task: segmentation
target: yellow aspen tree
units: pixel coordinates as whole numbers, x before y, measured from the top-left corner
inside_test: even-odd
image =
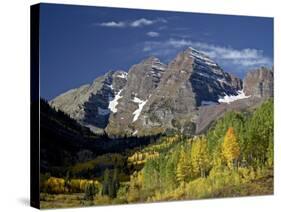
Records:
[[[224,141],[222,145],[222,152],[225,159],[229,167],[230,168],[232,169],[235,162],[238,158],[240,154],[240,148],[238,142],[238,140],[234,132],[234,130],[232,127],[228,128],[228,129],[224,138]]]
[[[207,144],[207,141],[205,137],[199,137],[195,139],[192,144],[191,155],[192,166],[193,170],[196,175],[200,175],[201,177],[205,177],[206,173],[207,170],[210,164],[209,155]]]
[[[187,152],[185,150],[183,146],[180,151],[179,160],[177,165],[176,174],[177,181],[180,183],[182,183],[187,180],[188,176],[191,176],[192,172],[191,174],[192,171],[189,160],[189,156]]]

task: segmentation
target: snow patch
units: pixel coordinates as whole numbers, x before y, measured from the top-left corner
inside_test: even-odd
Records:
[[[134,97],[134,99],[132,101],[138,104],[142,104],[140,103],[145,102],[137,97]]]
[[[98,114],[104,116],[109,114],[110,112],[110,110],[109,109],[105,109],[98,107]]]
[[[119,91],[114,98],[115,99],[111,99],[109,102],[109,104],[108,108],[114,113],[118,112],[117,111],[117,108],[116,108],[118,104],[118,100],[122,98],[122,96],[120,95],[123,89]]]
[[[243,90],[239,90],[238,93],[238,95],[226,95],[218,100],[218,102],[223,103],[225,103],[230,104],[230,103],[241,99],[245,99],[250,97],[251,96],[246,96]]]
[[[133,102],[137,103],[139,107],[138,108],[138,109],[133,112],[134,117],[133,118],[133,122],[135,122],[138,118],[144,106],[147,102],[149,100],[142,101],[144,100],[139,99],[138,97],[134,97]]]
[[[135,130],[132,135],[136,135],[138,132],[138,130]]]
[[[122,72],[118,75],[117,76],[117,77],[127,79],[128,75],[128,73],[126,72]]]
[[[112,84],[108,85],[107,85],[111,90],[115,90],[114,89]]]

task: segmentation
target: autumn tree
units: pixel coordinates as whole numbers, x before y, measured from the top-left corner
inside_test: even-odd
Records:
[[[221,145],[218,145],[214,151],[213,150],[212,157],[212,166],[216,168],[220,168],[222,166],[223,162],[222,150]]]
[[[225,134],[229,127],[230,126],[232,126],[238,137],[238,139],[240,143],[244,143],[244,136],[246,116],[242,113],[231,111],[225,114],[221,119],[217,120],[215,125],[212,129],[207,132],[208,147],[210,152],[212,153],[218,149],[217,147],[221,145],[223,142]],[[240,145],[241,149],[243,148]]]
[[[208,148],[207,141],[205,137],[198,137],[193,141],[191,151],[191,156],[192,166],[194,174],[198,176],[199,174],[201,177],[205,177],[207,171],[210,165]]]
[[[187,152],[183,146],[182,146],[180,151],[179,160],[177,166],[176,173],[176,177],[178,182],[181,183],[187,180],[187,178],[191,176],[192,174],[192,169],[190,161],[189,153]]]
[[[223,155],[226,160],[227,163],[230,168],[233,168],[233,164],[238,161],[237,160],[240,154],[240,149],[237,138],[232,127],[228,128],[227,132],[224,138],[224,141],[222,145],[222,151]]]

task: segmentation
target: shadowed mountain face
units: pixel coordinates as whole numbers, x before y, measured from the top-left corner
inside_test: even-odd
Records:
[[[261,68],[257,70],[248,73],[244,81],[226,72],[214,61],[204,54],[192,48],[179,53],[168,65],[162,63],[158,58],[150,57],[131,67],[128,72],[121,71],[109,72],[103,76],[98,78],[90,85],[84,85],[79,88],[71,90],[57,97],[49,102],[52,106],[63,111],[79,122],[83,125],[89,127],[93,132],[100,133],[106,133],[113,137],[137,135],[139,136],[156,134],[169,131],[180,131],[185,134],[190,134],[199,133],[203,130],[213,121],[225,112],[229,108],[234,108],[240,110],[256,105],[265,99],[273,96],[273,71],[265,68]]]
[[[123,71],[117,71],[115,72],[111,71],[102,76],[98,78],[90,85],[84,85],[78,88],[74,89],[62,94],[51,101],[50,100],[50,105],[57,109],[59,109],[70,115],[71,117],[75,119],[83,125],[89,127],[93,131],[99,133],[103,133],[103,129],[107,126],[109,117],[111,112],[109,107],[110,101],[112,101],[118,93],[125,85],[127,81],[127,73]]]

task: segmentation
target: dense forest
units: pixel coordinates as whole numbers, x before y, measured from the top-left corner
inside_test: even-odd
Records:
[[[273,100],[269,99],[255,109],[241,112],[228,112],[218,120],[203,134],[190,137],[179,133],[160,135],[149,138],[121,138],[116,140],[103,136],[93,135],[87,128],[83,128],[66,115],[49,107],[43,100],[45,120],[40,128],[43,132],[40,139],[43,144],[43,151],[51,149],[56,153],[55,157],[47,154],[43,155],[43,165],[40,178],[41,200],[41,207],[45,208],[56,207],[68,207],[82,205],[116,204],[170,200],[196,199],[205,198],[273,194],[273,188]],[[56,132],[52,132],[50,137],[49,125],[56,126]],[[57,149],[62,143],[65,147],[63,151]]]

